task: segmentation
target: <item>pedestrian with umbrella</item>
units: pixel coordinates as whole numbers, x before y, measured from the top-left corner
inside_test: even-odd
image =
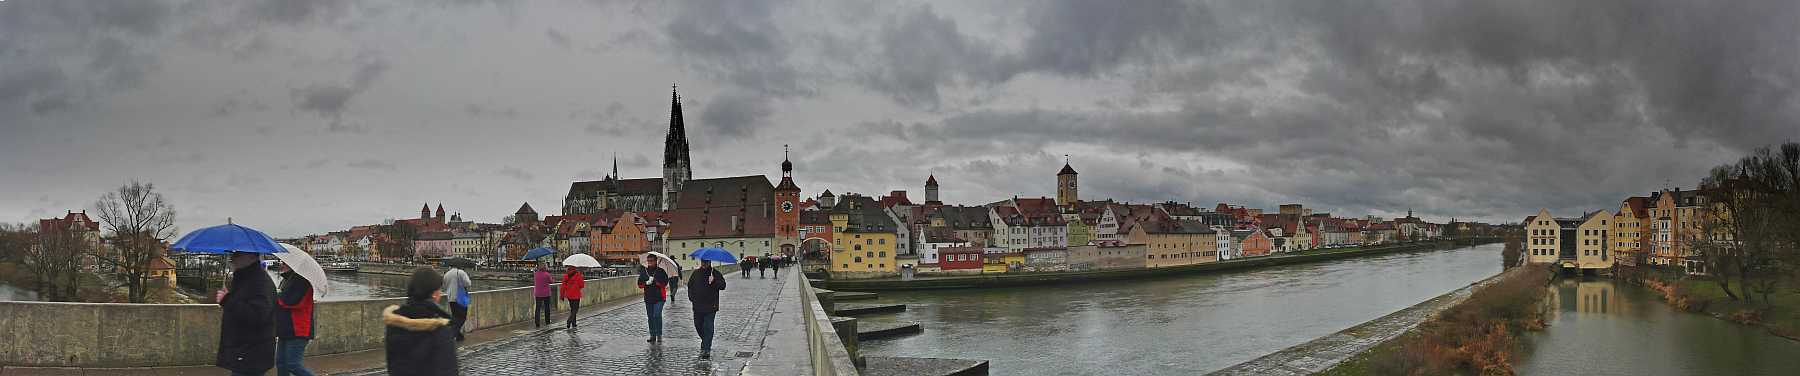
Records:
[[[653,263],[662,268],[665,272],[669,274],[668,295],[667,303],[672,305],[675,300],[673,298],[679,289],[682,272],[681,265],[663,253],[652,251],[640,254],[640,264],[638,269],[643,270],[642,266]]]
[[[554,304],[554,300],[550,286],[552,278],[544,263],[539,263],[534,274],[534,297],[536,301],[534,316],[534,327],[541,327],[552,323],[551,315],[553,311]]]
[[[780,270],[782,263],[786,261],[786,257],[782,255],[775,255],[771,262],[770,266],[774,274],[779,278],[780,274]]]
[[[281,246],[262,232],[227,222],[229,224],[205,228],[188,233],[171,246],[172,251],[194,253],[229,254],[229,264],[232,269],[231,279],[227,287],[218,291],[215,298],[221,308],[220,336],[215,365],[230,371],[234,375],[262,375],[273,367],[276,347],[275,328],[275,291],[273,282],[263,270],[259,255],[286,252]]]
[[[383,311],[382,319],[385,327],[384,339],[387,373],[397,376],[428,375],[455,375],[459,371],[455,335],[449,325],[451,314],[443,310],[437,303],[442,297],[443,276],[429,267],[420,267],[413,272],[406,288],[406,299],[402,305],[387,306]]]
[[[313,257],[296,247],[286,244],[279,244],[287,251],[273,254],[282,261],[281,283],[276,303],[279,311],[275,316],[277,345],[275,363],[278,376],[296,375],[313,376],[312,372],[303,365],[305,349],[316,330],[314,311],[314,296],[315,290],[322,295],[328,291],[328,282],[322,269]]]
[[[561,290],[562,296],[569,303],[570,311],[567,321],[566,327],[571,330],[576,329],[580,301],[582,297],[582,290],[585,286],[585,280],[578,267],[597,267],[601,265],[597,261],[587,254],[578,254],[565,258],[563,264],[568,268],[562,280]]]
[[[694,252],[690,256],[700,260],[700,266],[688,279],[688,296],[692,306],[695,331],[701,340],[700,359],[710,359],[710,351],[715,329],[715,319],[720,307],[718,294],[726,288],[725,279],[722,274],[712,267],[712,262],[730,263],[735,261],[729,252],[716,248],[703,248]]]
[[[743,278],[747,279],[750,271],[754,266],[753,261],[753,257],[746,257],[739,262],[741,274]]]
[[[636,285],[643,290],[643,299],[646,309],[649,337],[648,342],[655,343],[660,342],[662,333],[662,309],[666,300],[669,277],[668,272],[659,265],[648,258],[641,258],[643,268],[639,273]]]

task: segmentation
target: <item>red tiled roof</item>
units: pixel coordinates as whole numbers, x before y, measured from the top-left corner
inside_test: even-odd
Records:
[[[758,237],[773,237],[775,232],[774,220],[773,188],[765,177],[760,175],[691,180],[684,184],[678,200],[677,208],[665,213],[670,226],[668,233],[670,238]]]

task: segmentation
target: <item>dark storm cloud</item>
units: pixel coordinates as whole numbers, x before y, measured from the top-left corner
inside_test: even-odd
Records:
[[[546,29],[546,36],[551,43],[559,47],[566,49],[571,48],[571,41],[569,37],[561,32],[553,28]]]
[[[736,1],[732,2],[708,2],[676,3],[677,9],[661,30],[673,49],[679,53],[678,60],[697,70],[759,94],[787,96],[810,94],[814,90],[805,82],[804,75],[790,56],[793,48],[775,16],[774,8],[785,1]]]
[[[372,159],[366,159],[346,163],[345,165],[352,168],[373,170],[388,171],[390,172],[397,171],[397,166],[393,163],[385,161]]]
[[[772,101],[766,96],[736,91],[727,91],[711,98],[706,104],[699,120],[700,131],[710,134],[715,134],[732,138],[752,136],[760,129],[769,125],[768,119],[774,112]]]
[[[314,113],[327,120],[327,129],[333,131],[359,131],[360,127],[344,119],[343,115],[353,98],[364,91],[389,68],[387,63],[379,59],[364,59],[345,84],[319,83],[302,88],[292,90],[292,96],[297,110]]]
[[[921,6],[909,11],[902,11],[889,18],[879,31],[870,52],[873,60],[860,75],[860,80],[872,90],[886,93],[897,103],[912,107],[935,108],[940,104],[939,88],[958,84],[973,77],[989,80],[995,74],[994,57],[989,55],[992,46],[961,33],[955,21],[936,13],[931,7]]]

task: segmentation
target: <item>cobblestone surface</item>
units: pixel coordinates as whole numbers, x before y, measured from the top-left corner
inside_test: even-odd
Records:
[[[748,280],[734,273],[727,275],[728,289],[722,293],[721,310],[716,318],[712,360],[699,360],[699,339],[693,328],[692,311],[684,290],[678,291],[675,304],[664,308],[664,341],[657,344],[647,343],[648,327],[645,309],[641,300],[581,319],[576,330],[562,329],[560,323],[554,328],[534,331],[475,347],[463,349],[459,360],[462,375],[737,375],[762,344],[781,284],[776,275],[760,279],[753,273]]]
[[[1210,375],[1308,375],[1323,372],[1360,353],[1401,335],[1448,308],[1466,299],[1474,290],[1498,280],[1503,273],[1354,327],[1211,373]]]

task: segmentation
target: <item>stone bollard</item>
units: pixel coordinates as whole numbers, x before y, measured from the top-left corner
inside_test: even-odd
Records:
[[[858,368],[863,367],[863,360],[858,352],[858,348],[857,319],[849,317],[831,317],[832,324],[850,357]]]

